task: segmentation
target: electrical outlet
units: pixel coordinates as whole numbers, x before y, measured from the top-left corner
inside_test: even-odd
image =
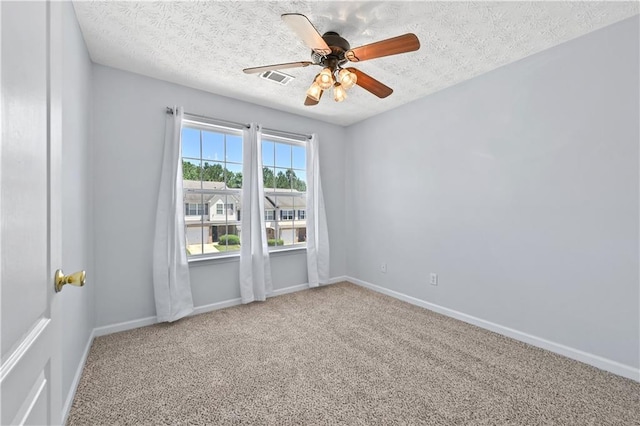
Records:
[[[430,273],[430,284],[434,286],[437,286],[438,284],[438,275],[435,273]]]
[[[381,262],[380,269],[382,273],[386,273],[387,271],[387,265],[386,263],[382,263]]]

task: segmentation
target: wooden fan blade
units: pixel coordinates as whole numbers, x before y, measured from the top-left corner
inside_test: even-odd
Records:
[[[318,104],[319,102],[319,100],[317,101],[312,98],[308,96],[307,96],[304,103],[305,106],[313,106]],[[323,92],[324,94],[324,89],[320,92],[319,99],[321,99]]]
[[[313,64],[313,62],[307,61],[299,61],[301,62],[296,62],[279,64],[269,65],[257,67],[247,68],[243,69],[243,72],[249,74],[259,73],[271,70],[274,70],[292,68],[305,67]]]
[[[352,62],[357,62],[392,55],[414,51],[420,49],[420,43],[416,35],[411,33],[384,40],[363,46],[348,50],[345,54],[345,58]]]
[[[307,46],[315,52],[323,56],[330,54],[331,50],[320,34],[315,28],[305,15],[294,13],[281,14],[282,20],[298,35]]]
[[[385,98],[393,93],[393,89],[392,89],[370,76],[361,71],[354,68],[346,68],[351,72],[355,73],[357,77],[356,85],[359,86],[380,98]]]

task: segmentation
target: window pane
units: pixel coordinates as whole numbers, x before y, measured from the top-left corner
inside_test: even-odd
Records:
[[[274,142],[264,140],[262,143],[262,150],[263,166],[275,166],[274,159],[275,152],[274,149]]]
[[[225,208],[227,216],[227,224],[235,224],[240,225],[239,221],[238,212],[240,208],[240,196],[227,196],[226,201]]]
[[[200,160],[184,159],[182,164],[183,168],[183,180],[200,181],[201,179],[201,164]],[[193,185],[189,187],[191,188],[197,187]],[[198,189],[201,185],[197,185]]]
[[[227,184],[228,188],[242,188],[242,165],[240,164],[227,163],[226,166],[227,170],[226,175]]]
[[[276,143],[275,148],[276,155],[275,156],[275,167],[290,168],[292,167],[291,154],[291,150],[292,146],[288,144]]]
[[[196,158],[200,158],[200,132],[199,130],[186,127],[182,128],[182,156],[185,157]]]
[[[275,218],[275,210],[276,206],[275,201],[275,197],[270,193],[265,191],[265,196],[264,205],[265,209],[271,210],[274,212],[273,215],[274,220]]]
[[[276,188],[281,189],[291,189],[291,169],[286,169],[276,168],[275,171],[276,178],[275,179],[275,184]]]
[[[202,158],[208,160],[220,161],[224,161],[224,134],[206,131],[203,131],[202,134],[203,138],[202,145]]]
[[[203,244],[206,240],[206,229],[203,224],[207,218],[202,215],[202,205],[204,197],[203,194],[189,192],[184,194],[183,198],[185,205],[185,232],[187,253],[191,255],[200,254],[203,252]]]
[[[224,183],[224,164],[217,162],[209,162],[205,161],[203,167],[203,181],[216,182]],[[223,187],[221,185],[215,186],[210,189],[218,189]]]
[[[187,253],[190,255],[197,255],[203,253],[203,235],[208,237],[208,229],[200,223],[193,224],[186,224],[186,237]]]
[[[265,189],[269,188],[272,189],[276,187],[275,173],[275,169],[273,168],[267,167],[263,167],[263,179],[264,187]]]
[[[242,137],[235,135],[226,135],[226,161],[234,162],[238,163],[242,163]]]
[[[297,170],[294,170],[295,173],[295,177],[292,176],[292,188],[300,192],[306,192],[307,190],[307,177],[305,172]]]
[[[229,225],[221,225],[217,226],[217,231],[219,235],[218,240],[216,244],[214,244],[214,248],[219,252],[240,251],[240,243],[239,230],[237,224],[231,224]]]
[[[306,170],[306,150],[304,147],[296,146],[292,146],[292,155],[293,161],[292,168]]]

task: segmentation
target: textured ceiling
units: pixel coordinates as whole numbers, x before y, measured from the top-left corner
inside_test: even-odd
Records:
[[[97,63],[341,125],[348,125],[401,105],[501,66],[639,13],[638,2],[320,2],[316,1],[206,2],[144,2],[74,1],[74,7],[92,60]],[[310,60],[310,52],[280,18],[281,13],[304,13],[320,32],[336,31],[355,47],[410,32],[415,33],[422,43],[419,51],[357,63],[356,67],[394,89],[394,93],[386,99],[379,99],[357,86],[350,90],[346,101],[337,104],[328,95],[315,107],[303,107],[306,90],[320,68],[316,66],[283,70],[296,78],[286,86],[242,73],[243,68],[287,62]]]

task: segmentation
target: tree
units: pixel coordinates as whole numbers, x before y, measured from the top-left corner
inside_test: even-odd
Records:
[[[183,179],[188,180],[200,180],[200,176],[201,168],[197,166],[190,162],[183,160],[182,167],[183,165]]]
[[[241,188],[242,186],[242,173],[240,172],[235,173],[228,171],[227,172],[227,186],[230,188]]]
[[[297,178],[296,178],[294,182],[293,183],[293,188],[298,191],[302,192],[306,192],[307,188],[306,186],[306,182]]]
[[[188,180],[198,180],[218,182],[225,182],[225,176],[228,188],[242,188],[242,172],[235,173],[223,167],[218,163],[210,164],[206,161],[203,167],[198,166],[188,161],[183,160],[183,179]],[[306,184],[303,180],[299,179],[293,169],[288,169],[284,172],[280,171],[276,176],[272,168],[263,167],[263,182],[265,188],[292,189],[305,193],[307,189]]]
[[[224,173],[225,169],[221,165],[217,163],[210,165],[209,163],[205,162],[203,167],[202,180],[205,181],[224,182]]]
[[[290,189],[291,187],[290,179],[281,171],[277,173],[276,180],[276,188],[283,189]]]
[[[292,169],[288,169],[286,173],[287,177],[291,182],[291,187],[296,190],[298,191],[305,192],[306,190],[306,183],[302,180],[297,177],[295,173]]]
[[[263,167],[263,179],[264,187],[267,188],[274,188],[275,186],[275,179],[274,175],[273,170],[267,167]]]

